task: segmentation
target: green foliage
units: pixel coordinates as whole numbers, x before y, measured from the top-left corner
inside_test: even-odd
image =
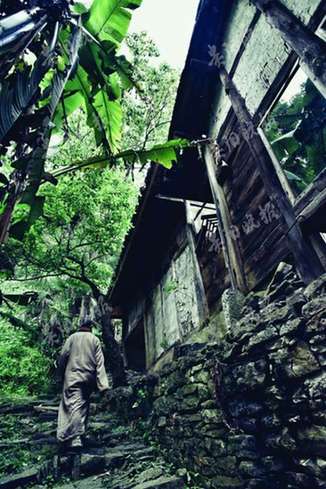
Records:
[[[23,284],[22,291],[31,290],[38,292],[38,300],[23,308],[15,307],[11,313],[6,305],[1,306],[2,317],[7,318],[9,313],[16,317],[16,326],[5,325],[15,333],[10,352],[19,348],[20,354],[12,356],[18,362],[12,370],[12,377],[3,378],[4,395],[46,393],[49,367],[56,358],[64,339],[77,326],[82,298],[86,295],[106,294],[116,266],[125,236],[131,226],[131,219],[137,202],[138,190],[125,175],[125,169],[136,165],[143,166],[149,161],[156,161],[169,168],[176,159],[178,150],[189,144],[182,140],[163,142],[167,137],[176,90],[178,74],[166,65],[156,65],[157,49],[145,34],[130,36],[128,46],[136,66],[133,72],[125,57],[116,53],[130,21],[130,8],[136,7],[141,1],[105,1],[112,9],[112,15],[105,17],[106,10],[100,11],[96,0],[88,13],[78,6],[84,27],[88,32],[79,51],[79,63],[72,78],[65,83],[60,102],[53,113],[52,138],[48,132],[46,141],[36,148],[33,140],[29,160],[38,167],[35,175],[34,199],[26,200],[23,194],[12,216],[12,235],[6,243],[6,253],[13,260],[15,285]],[[40,110],[50,104],[55,77],[63,75],[69,66],[69,52],[70,28],[61,28],[58,55],[55,64],[41,83],[42,98],[36,106]],[[6,161],[6,175],[13,181],[11,162],[7,154]],[[12,282],[4,281],[4,290],[12,290]],[[57,184],[53,186],[53,176],[60,176]],[[0,354],[5,351],[0,336]],[[37,123],[43,125],[41,117]],[[16,147],[10,149],[14,155]]]
[[[134,33],[126,37],[126,42],[134,68],[134,77],[141,86],[141,92],[134,89],[124,93],[122,105],[124,116],[123,139],[123,150],[134,149],[147,149],[151,146],[160,144],[167,140],[176,95],[179,76],[178,72],[165,63],[158,63],[159,52],[155,44],[150,38],[146,32]]]
[[[30,3],[17,0],[13,11],[6,5],[1,9],[0,29],[6,38],[6,31],[20,39],[22,44],[6,45],[0,94],[0,119],[0,137],[4,152],[9,151],[13,156],[11,182],[5,180],[5,184],[0,190],[2,219],[5,229],[12,220],[13,203],[21,202],[29,205],[29,214],[20,216],[11,228],[11,235],[20,240],[28,228],[43,214],[44,199],[37,194],[45,172],[45,164],[51,131],[54,126],[57,131],[64,127],[69,116],[80,107],[87,111],[87,123],[94,130],[96,142],[108,156],[117,152],[120,147],[122,124],[122,110],[121,105],[122,89],[126,84],[129,69],[120,57],[116,56],[116,51],[126,34],[131,18],[131,10],[139,6],[142,0],[123,1],[119,0],[95,0],[89,10],[77,7],[81,15],[75,19],[76,9],[71,10],[70,2],[58,1],[53,9],[36,10],[31,18],[28,27],[31,31],[29,40],[25,47],[20,37],[26,16],[30,16],[28,9]],[[42,16],[42,22],[48,23],[48,28],[39,31],[37,26]],[[53,29],[53,17],[57,8],[59,21]],[[16,13],[15,19],[10,18],[8,24],[6,16]],[[22,181],[27,181],[28,185],[22,185]]]
[[[171,281],[167,282],[163,289],[166,294],[169,294],[176,291],[178,289],[179,285],[177,281],[175,280],[169,280]]]
[[[42,195],[46,197],[44,209],[44,216],[34,223],[26,235],[22,246],[15,248],[15,243],[11,243],[16,256],[20,255],[22,261],[27,259],[28,264],[28,274],[55,274],[60,277],[65,276],[75,281],[80,281],[88,285],[92,283],[103,291],[107,289],[111,277],[126,233],[130,227],[130,220],[135,206],[137,194],[135,189],[124,177],[120,171],[95,171],[76,174],[73,180],[68,176],[62,178],[56,187],[46,184],[42,189]]]
[[[106,41],[115,46],[119,46],[127,32],[131,18],[131,13],[127,10],[139,7],[142,1],[143,0],[94,0],[90,9],[85,27],[100,41]]]
[[[0,396],[21,396],[36,395],[47,390],[49,386],[49,375],[50,363],[36,346],[31,343],[29,335],[24,331],[1,320],[0,323]]]
[[[326,122],[325,113],[326,101],[308,78],[301,86],[300,90],[295,94],[289,102],[280,101],[273,109],[266,133],[268,139],[271,143],[274,151],[283,168],[292,188],[295,193],[299,193],[306,188],[325,167],[326,149]]]
[[[159,163],[168,169],[172,168],[173,163],[177,161],[179,151],[189,146],[189,142],[184,139],[175,139],[153,147],[147,150],[129,150],[123,151],[110,158],[104,155],[100,155],[89,158],[83,161],[78,161],[73,164],[53,172],[53,176],[57,177],[80,170],[99,168],[109,168],[114,161],[116,165],[121,159],[128,166],[132,168],[138,165],[142,168],[148,163],[154,162]]]

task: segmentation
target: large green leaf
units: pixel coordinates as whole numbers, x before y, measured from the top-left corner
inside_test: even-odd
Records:
[[[27,175],[27,185],[20,198],[20,202],[30,206],[30,211],[28,217],[14,224],[10,229],[10,235],[22,240],[25,233],[33,223],[42,213],[45,198],[36,196],[44,173],[44,168],[50,137],[51,129],[48,124],[49,120],[53,118],[57,106],[61,98],[65,85],[76,65],[78,58],[79,45],[81,38],[81,34],[79,28],[73,28],[69,41],[67,56],[69,63],[66,70],[62,71],[57,70],[53,78],[51,85],[51,91],[48,105],[48,109],[41,122],[41,127],[44,131],[42,135],[42,143],[33,150],[29,156],[20,163],[25,166]]]
[[[62,103],[58,105],[53,122],[54,122],[56,131],[59,131],[62,127],[63,122],[65,117],[69,117],[73,112],[84,105],[84,98],[80,90],[75,92],[68,92],[64,95],[62,99]]]
[[[131,165],[136,163],[145,164],[148,162],[155,162],[160,164],[169,169],[172,167],[173,162],[177,161],[177,152],[182,149],[191,146],[191,142],[184,139],[175,139],[149,149],[141,151],[127,150],[116,154],[109,159],[104,155],[97,156],[86,160],[77,162],[73,164],[55,171],[51,174],[56,178],[65,174],[74,172],[79,170],[99,168],[104,168],[108,166],[112,166],[117,160],[122,159]]]
[[[121,84],[124,89],[136,88],[138,92],[143,92],[141,87],[134,78],[134,66],[128,61],[124,55],[117,56],[117,47],[108,41],[101,42],[97,39],[83,26],[83,31],[89,41],[80,52],[80,63],[89,74],[101,78],[103,74],[108,75],[116,71],[119,75]],[[94,71],[94,61],[96,65],[96,69]]]
[[[140,151],[128,150],[123,152],[116,156],[116,158],[120,158],[132,165],[137,163],[144,164],[148,162],[153,162],[158,163],[162,165],[168,169],[172,168],[173,163],[177,161],[177,151],[188,146],[189,146],[189,141],[182,139],[175,139],[159,145],[154,146],[154,147],[147,150]]]
[[[127,32],[131,18],[131,14],[129,10],[139,7],[141,4],[142,0],[94,0],[89,13],[88,19],[85,24],[85,26],[99,41],[108,41],[114,45],[119,46],[123,40]]]
[[[278,158],[281,159],[286,156],[290,156],[294,154],[298,150],[299,146],[294,134],[295,134],[296,129],[289,132],[278,137],[271,143],[273,147],[274,151],[276,151]]]
[[[119,100],[110,100],[107,93],[104,90],[100,90],[94,98],[94,106],[101,119],[106,131],[106,133],[110,148],[113,153],[119,151],[121,139],[122,127],[122,121],[123,117],[122,108]],[[101,133],[95,127],[95,132],[96,138],[101,137]]]
[[[67,82],[64,93],[64,99],[68,98],[73,95],[76,96],[77,92],[82,96],[87,112],[88,117],[87,120],[88,125],[95,130],[97,137],[97,142],[103,144],[108,148],[109,146],[107,139],[104,125],[94,105],[93,100],[92,87],[89,81],[87,72],[79,65],[77,68],[74,78]],[[60,124],[60,114],[62,119],[63,114],[59,107],[59,111],[56,115],[57,119],[56,122]],[[78,99],[81,103],[80,106],[83,103],[79,97]],[[78,108],[78,104],[77,106],[74,108]]]
[[[10,227],[10,236],[15,238],[19,240],[22,240],[26,232],[32,225],[37,219],[43,215],[43,210],[45,198],[41,196],[35,196],[30,194],[27,198],[27,194],[21,202],[27,202],[29,196],[31,202],[29,215],[24,219],[14,224]]]
[[[304,182],[299,176],[288,170],[284,170],[284,172],[286,175],[288,179],[288,180],[292,181],[296,181],[301,183],[305,183]]]

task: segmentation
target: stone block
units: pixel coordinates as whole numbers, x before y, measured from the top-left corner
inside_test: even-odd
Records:
[[[318,315],[318,314],[326,312],[326,306],[325,297],[318,297],[313,299],[305,305],[302,309],[302,313],[304,317],[308,319]]]
[[[323,274],[323,275],[311,283],[305,288],[304,293],[305,297],[309,300],[310,300],[317,297],[321,295],[325,295],[326,293],[326,274]]]
[[[155,414],[159,416],[169,415],[170,414],[178,411],[179,407],[177,400],[170,396],[171,397],[161,397],[155,400],[153,404]]]
[[[211,445],[212,455],[213,453],[214,457],[218,457],[227,454],[227,450],[226,443],[224,440],[220,439],[216,440],[217,439],[212,439]]]
[[[183,489],[184,487],[184,483],[182,479],[178,477],[160,477],[160,478],[133,486],[133,489]]]
[[[170,394],[174,392],[180,387],[181,387],[186,384],[186,379],[183,372],[180,370],[176,370],[170,374],[166,379],[166,391],[169,395]]]
[[[258,463],[251,460],[244,460],[240,462],[238,471],[241,476],[247,479],[254,478],[258,478],[263,476],[266,475],[266,470],[259,464]]]
[[[266,325],[266,329],[260,332],[253,335],[250,339],[247,346],[246,350],[249,350],[255,347],[259,346],[259,348],[261,348],[263,343],[277,339],[279,335],[278,331],[276,328],[269,325]]]
[[[195,411],[198,407],[200,403],[200,398],[199,400],[197,396],[188,396],[183,399],[178,405],[178,411],[183,412],[191,412]]]
[[[313,454],[322,457],[326,457],[326,426],[313,425],[304,429],[300,429],[297,433],[298,443],[300,450],[311,455]]]
[[[299,329],[299,328],[303,327],[304,323],[303,319],[301,318],[294,318],[296,319],[289,320],[283,325],[281,326],[280,330],[280,334],[281,336],[286,335],[292,335],[296,333]]]
[[[306,473],[313,477],[321,478],[326,480],[326,459],[317,457],[317,458],[308,458],[301,459],[298,461],[299,467],[299,469],[301,469]]]
[[[223,476],[219,475],[212,478],[211,483],[211,487],[215,489],[244,489],[245,487],[245,482],[241,479],[238,477],[231,477]]]
[[[230,435],[227,442],[228,453],[236,455],[240,459],[252,459],[257,457],[258,453],[256,441],[255,437],[251,435]]]
[[[201,408],[204,409],[215,409],[217,406],[217,404],[215,400],[210,399],[201,403]]]
[[[267,369],[267,364],[265,360],[261,359],[254,362],[250,362],[240,365],[229,368],[224,372],[223,381],[226,385],[226,388],[232,391],[239,392],[249,391],[257,388],[264,384],[266,379]]]
[[[205,423],[208,424],[218,424],[223,423],[223,417],[221,412],[216,409],[204,409],[201,413],[202,418]]]
[[[40,468],[36,467],[23,472],[19,474],[16,474],[6,478],[0,479],[0,489],[13,489],[23,487],[37,482],[38,479],[39,469]]]
[[[286,366],[285,364],[285,370],[289,378],[297,377],[296,378],[304,376],[310,374],[315,371],[319,371],[320,367],[315,357],[312,353],[308,345],[303,342],[298,343],[293,351],[291,351],[291,355],[290,360]]]
[[[206,370],[202,369],[201,370],[194,372],[191,369],[187,375],[187,378],[193,383],[200,383],[206,385],[207,385],[212,376],[212,374]]]
[[[292,436],[291,437],[286,427],[282,432],[268,435],[265,439],[265,446],[269,449],[273,450],[277,450],[281,449],[288,452],[294,452],[297,450],[297,446],[296,442]]]
[[[226,428],[221,426],[222,427],[214,427],[214,428],[210,425],[205,425],[200,428],[200,430],[202,435],[206,437],[209,437],[215,439],[219,439],[224,438],[227,432]]]
[[[183,399],[184,397],[197,394],[198,385],[197,384],[193,384],[189,383],[191,384],[187,384],[182,387],[178,389],[174,392],[174,396],[179,399]]]
[[[224,319],[227,331],[232,331],[236,322],[241,318],[241,314],[244,303],[244,295],[239,291],[231,289],[228,289],[223,292],[222,297],[222,304],[224,316]]]
[[[237,472],[237,463],[238,465],[237,458],[234,456],[221,456],[223,457],[214,458],[215,461],[214,464],[215,473],[219,475],[231,476],[231,477],[235,475]]]
[[[162,417],[159,418],[157,424],[158,427],[161,428],[165,427],[167,424],[167,418],[162,416]]]

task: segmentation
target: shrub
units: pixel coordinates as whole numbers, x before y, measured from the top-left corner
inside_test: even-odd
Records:
[[[32,344],[28,333],[1,320],[0,325],[0,396],[21,396],[36,395],[47,391],[50,384],[49,380],[50,362],[41,351],[38,347]]]

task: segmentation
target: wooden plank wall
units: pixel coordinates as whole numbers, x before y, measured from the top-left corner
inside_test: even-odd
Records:
[[[230,211],[232,222],[235,227],[234,232],[234,238],[238,240],[243,260],[246,278],[249,290],[259,285],[280,261],[286,257],[289,252],[283,232],[280,225],[280,213],[277,207],[277,202],[267,194],[253,158],[246,142],[242,140],[239,146],[236,158],[228,161],[232,168],[232,177],[225,185],[226,196]]]
[[[249,291],[259,287],[260,285],[276,267],[278,263],[288,257],[289,253],[285,237],[280,225],[280,213],[272,196],[268,196],[258,170],[247,143],[241,136],[236,118],[231,110],[226,120],[223,130],[223,138],[221,142],[221,153],[232,169],[231,175],[223,185],[234,228],[233,238],[237,240],[244,265],[244,270]],[[230,286],[230,282],[225,265],[221,248],[216,251],[212,250],[210,243],[201,243],[197,250],[209,307],[211,311],[217,307],[223,291]],[[248,226],[252,217],[254,225],[249,230]],[[231,141],[236,142],[232,146]]]

